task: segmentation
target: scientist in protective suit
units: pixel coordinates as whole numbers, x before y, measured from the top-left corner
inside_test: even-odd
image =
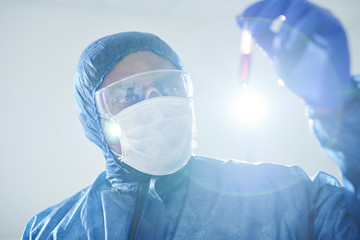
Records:
[[[106,161],[106,169],[91,185],[74,195],[34,216],[25,227],[23,239],[360,239],[360,126],[360,102],[356,79],[350,75],[348,50],[346,36],[340,24],[329,12],[303,0],[267,0],[252,5],[237,18],[240,27],[246,26],[272,60],[279,75],[291,89],[307,102],[314,132],[323,147],[339,165],[343,173],[344,187],[340,186],[336,179],[324,173],[319,174],[311,180],[298,166],[287,167],[268,163],[254,164],[236,161],[222,161],[193,155],[196,133],[192,97],[192,89],[189,74],[184,72],[181,60],[167,44],[152,34],[136,32],[125,32],[101,38],[88,46],[81,56],[75,74],[75,93],[79,116],[87,137],[103,150]],[[272,21],[281,15],[287,16],[284,24],[278,32],[271,31],[269,27]]]

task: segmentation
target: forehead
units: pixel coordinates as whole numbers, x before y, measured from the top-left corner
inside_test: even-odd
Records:
[[[141,51],[133,53],[126,56],[112,68],[112,69],[106,76],[100,87],[101,88],[105,87],[119,80],[132,75],[139,73],[153,70],[166,69],[177,69],[170,61],[151,52],[147,51]]]

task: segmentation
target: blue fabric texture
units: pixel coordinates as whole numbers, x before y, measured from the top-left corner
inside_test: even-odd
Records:
[[[104,139],[95,106],[94,93],[112,67],[125,56],[133,52],[145,50],[151,51],[173,62],[178,68],[182,69],[181,61],[168,45],[154,35],[136,32],[128,32],[109,36],[92,43],[82,54],[75,76],[75,93],[79,114],[86,136],[103,150],[106,161],[106,170],[88,187],[65,200],[35,215],[28,223],[23,234],[23,239],[360,239],[359,229],[350,210],[356,202],[349,200],[349,191],[339,186],[337,180],[322,172],[311,181],[299,167],[289,167],[270,164],[251,164],[238,161],[224,161],[194,156],[185,167],[173,174],[159,177],[141,173],[121,163],[113,157]],[[352,131],[345,126],[343,130]]]
[[[354,83],[353,90],[354,93],[344,108],[329,112],[318,112],[309,107],[309,116],[312,121],[311,122],[312,128],[324,150],[340,167],[345,188],[349,191],[348,200],[353,203],[348,206],[352,206],[350,211],[354,216],[357,221],[357,224],[360,225],[360,166],[359,162],[360,156],[360,152],[359,148],[360,144],[360,93],[360,76],[354,76],[353,79]]]
[[[113,187],[106,179],[106,173],[102,173],[90,186],[77,194],[33,217],[26,227],[23,239],[216,239],[360,239],[359,232],[346,207],[346,195],[344,189],[337,186],[336,180],[323,172],[312,182],[300,168],[265,164],[257,165],[233,161],[222,161],[195,156],[186,167],[174,174],[144,183],[133,183],[134,188],[122,187]],[[134,215],[138,209],[141,213],[135,234],[131,234]],[[154,181],[157,195],[154,199],[155,190],[150,188]],[[145,189],[143,197],[138,194],[140,189]],[[140,197],[143,199],[142,207],[138,205]]]

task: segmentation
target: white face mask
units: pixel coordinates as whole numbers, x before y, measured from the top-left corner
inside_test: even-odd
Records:
[[[110,119],[120,127],[119,136],[119,144],[121,145],[121,151],[117,151],[120,147],[111,147],[113,153],[119,157],[119,160],[142,172],[153,175],[165,175],[173,173],[182,168],[189,160],[196,144],[195,139],[196,131],[193,104],[191,99],[179,97],[168,96],[164,97],[159,97],[148,99],[126,108]]]

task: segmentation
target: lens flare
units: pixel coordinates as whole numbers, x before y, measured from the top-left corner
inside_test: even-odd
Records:
[[[278,85],[282,87],[285,86],[285,82],[283,80],[279,78],[277,81]]]
[[[121,133],[121,129],[119,125],[117,123],[113,122],[111,122],[108,127],[108,131],[111,136],[114,137],[119,137]]]
[[[265,117],[267,113],[268,109],[267,103],[264,97],[259,93],[247,89],[240,92],[238,96],[234,101],[232,110],[236,117],[241,123],[249,125],[257,124],[261,122]]]

